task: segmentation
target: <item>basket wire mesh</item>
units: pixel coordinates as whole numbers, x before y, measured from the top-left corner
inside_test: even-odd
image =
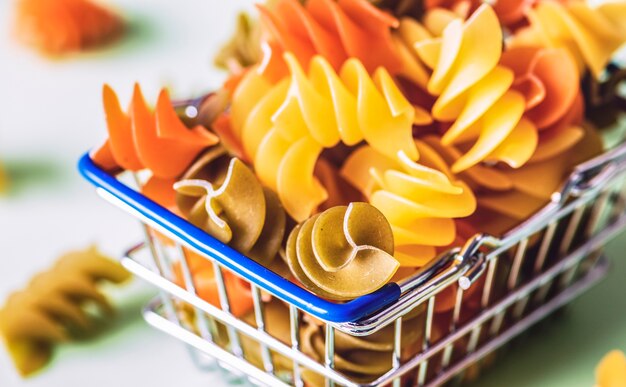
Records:
[[[146,240],[129,250],[123,260],[124,267],[159,288],[160,296],[145,308],[144,317],[151,325],[172,335],[196,349],[217,359],[221,366],[244,375],[252,382],[262,385],[304,385],[305,379],[309,385],[343,386],[416,385],[440,385],[450,380],[475,377],[483,363],[490,363],[490,354],[552,312],[560,308],[601,279],[607,271],[608,263],[602,255],[602,245],[626,227],[626,207],[624,179],[626,163],[626,144],[577,167],[560,192],[554,194],[550,203],[530,219],[500,238],[478,234],[462,248],[445,253],[414,276],[399,284],[401,295],[397,300],[376,312],[356,321],[323,321],[323,356],[316,358],[302,349],[302,326],[307,313],[291,303],[283,303],[288,310],[289,332],[287,342],[272,334],[266,318],[268,292],[242,277],[250,285],[254,314],[254,321],[245,321],[232,313],[224,273],[230,271],[211,256],[203,256],[212,262],[220,301],[218,307],[199,297],[189,266],[188,246],[167,227],[145,216],[117,194],[100,187],[98,194],[142,220]],[[390,368],[368,381],[337,368],[335,345],[337,333],[358,337],[369,336],[386,328],[393,332]],[[454,306],[443,317],[436,312],[438,293],[454,290]],[[403,334],[414,330],[409,323],[422,330],[421,339],[409,348],[403,345]],[[171,267],[174,262],[180,262],[185,287],[174,283]],[[169,245],[156,235],[155,230],[172,239],[174,245]],[[276,301],[281,295],[270,294]]]

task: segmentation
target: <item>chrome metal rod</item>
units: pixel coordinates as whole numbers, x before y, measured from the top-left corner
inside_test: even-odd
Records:
[[[521,269],[521,265],[526,254],[526,250],[529,242],[528,238],[523,238],[519,243],[516,249],[510,273],[508,278],[507,285],[509,290],[513,290],[517,286],[519,278],[519,274]]]
[[[428,299],[426,312],[424,337],[422,347],[422,352],[427,352],[431,345],[433,322],[434,316],[435,296]],[[419,364],[418,369],[417,382],[418,386],[422,386],[425,384],[427,373],[429,360],[425,359],[424,361]]]
[[[544,234],[535,263],[534,268],[534,273],[539,274],[543,270],[547,256],[555,234],[556,228],[558,224],[557,222],[550,222]]]
[[[212,261],[217,288],[221,307],[224,312],[231,314],[230,301],[229,299],[224,277],[221,266],[216,261]],[[243,352],[237,331],[232,325],[226,325],[231,351],[236,356],[243,357]]]
[[[501,347],[556,310],[567,304],[588,289],[599,282],[606,274],[608,266],[605,260],[604,263],[597,268],[585,278],[532,312],[523,319],[481,346],[477,351],[470,354],[457,362],[451,367],[440,374],[429,385],[433,387],[442,385],[471,365],[474,364],[497,349]]]
[[[209,341],[213,341],[213,337],[217,332],[217,328],[214,321],[209,318],[207,320],[206,314],[198,308],[194,308],[195,316],[197,321],[196,325],[202,337]],[[190,269],[187,255],[185,250],[181,244],[176,242],[175,245],[181,258],[180,262],[182,271],[184,284],[186,289],[196,295],[198,295],[198,293],[194,283],[192,274]]]
[[[291,348],[295,351],[300,351],[300,331],[299,312],[297,308],[293,305],[289,305],[290,327]],[[303,387],[304,383],[302,379],[299,363],[294,358],[293,371],[293,381],[295,387]]]
[[[264,313],[260,289],[252,283],[251,285],[251,291],[255,316],[255,320],[257,328],[260,332],[266,332]],[[260,342],[262,360],[265,371],[269,373],[274,373],[274,367],[269,349],[263,342]]]
[[[329,324],[326,324],[325,331],[325,346],[324,363],[327,369],[333,370],[335,365],[335,336],[334,327]],[[327,378],[326,381],[326,387],[333,387],[335,384],[334,380]]]
[[[392,368],[395,369],[399,368],[401,363],[402,339],[402,316],[395,321],[394,326],[394,338],[393,342],[392,363]],[[401,383],[401,378],[393,379],[393,387],[400,387]]]

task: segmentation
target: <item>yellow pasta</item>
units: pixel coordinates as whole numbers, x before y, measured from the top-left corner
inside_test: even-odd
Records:
[[[9,184],[9,180],[8,175],[5,169],[1,164],[0,167],[0,194],[4,193],[8,190]]]
[[[283,209],[275,193],[261,185],[251,170],[239,159],[229,157],[223,149],[216,147],[201,157],[174,187],[178,193],[177,202],[179,208],[191,223],[201,228],[222,242],[227,244],[260,263],[268,265],[274,259],[281,245],[285,231],[286,217]]]
[[[613,350],[605,355],[597,366],[595,371],[596,381],[595,387],[618,387],[626,385],[626,357],[623,351],[617,350]]]
[[[511,89],[515,74],[509,69],[498,65],[502,52],[502,31],[496,14],[490,6],[483,5],[465,22],[457,18],[446,18],[447,25],[443,29],[441,37],[422,40],[415,45],[420,58],[432,71],[426,87],[428,92],[437,97],[432,110],[433,119],[453,124],[444,133],[443,142],[448,145],[461,143],[470,144],[469,149],[452,166],[453,172],[461,172],[483,161],[501,161],[515,168],[528,161],[537,144],[537,130],[531,121],[522,118],[526,102],[522,94]]]
[[[382,213],[368,203],[352,203],[348,206],[337,206],[315,215],[293,229],[288,239],[286,249],[286,260],[293,274],[306,288],[323,297],[338,300],[355,298],[373,292],[387,283],[399,267],[397,260],[392,257],[394,249],[393,234],[389,224]]]
[[[419,156],[412,140],[412,127],[415,122],[429,122],[430,118],[426,112],[413,106],[408,102],[385,69],[379,68],[371,77],[361,63],[355,59],[347,60],[338,75],[326,60],[318,56],[314,57],[306,74],[293,55],[287,53],[285,57],[292,77],[273,85],[260,75],[252,71],[243,79],[233,98],[232,121],[235,132],[241,137],[245,152],[254,165],[257,174],[262,182],[277,192],[288,213],[299,222],[305,220],[326,197],[326,191],[313,176],[313,169],[321,151],[339,144],[354,145],[364,140],[382,153],[394,158],[401,151],[414,160]]]
[[[508,44],[513,47],[522,46],[556,47],[566,49],[576,60],[581,76],[589,69],[591,73],[596,79],[600,78],[615,52],[626,42],[626,4],[622,1],[609,2],[593,7],[585,1],[569,1],[564,3],[552,1],[542,1],[528,11],[527,16],[531,24],[513,35]]]
[[[95,304],[100,312],[110,316],[114,310],[97,286],[101,281],[120,283],[130,278],[130,274],[114,261],[103,256],[94,247],[83,251],[71,252],[61,257],[52,269],[34,277],[25,290],[14,293],[9,296],[4,306],[0,311],[0,331],[18,370],[24,376],[34,373],[47,364],[51,357],[54,345],[74,338],[76,333],[94,331],[94,314],[85,310],[85,304]]]
[[[423,141],[414,140],[420,155],[419,165],[405,156],[395,159],[384,156],[371,147],[364,146],[356,150],[345,163],[342,169],[342,175],[368,197],[371,204],[380,210],[390,223],[392,227],[396,249],[395,256],[403,266],[422,266],[436,256],[438,247],[447,246],[454,242],[456,235],[455,219],[471,215],[476,207],[476,200],[471,190],[464,182],[456,180],[444,159],[440,157],[433,148]]]

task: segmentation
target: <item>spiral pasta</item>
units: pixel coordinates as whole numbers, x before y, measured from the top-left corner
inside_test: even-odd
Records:
[[[364,203],[352,203],[348,206],[334,207],[312,217],[294,228],[287,241],[286,252],[287,262],[295,278],[311,291],[325,298],[342,300],[349,299],[373,292],[387,283],[399,267],[398,263],[392,256],[394,247],[392,231],[384,215],[371,205]]]
[[[105,143],[91,155],[94,162],[107,169],[119,168],[132,171],[149,169],[155,178],[168,179],[179,177],[202,150],[218,142],[218,138],[202,126],[198,125],[192,129],[187,129],[175,112],[167,91],[163,89],[159,95],[155,113],[151,112],[146,103],[139,85],[135,84],[129,114],[124,112],[114,91],[106,84],[103,89],[103,100],[109,137]]]
[[[253,162],[257,174],[263,183],[277,192],[288,213],[298,221],[304,221],[327,197],[327,193],[313,174],[316,161],[323,148],[331,148],[341,142],[350,145],[354,145],[364,140],[383,153],[394,158],[400,150],[414,160],[418,155],[412,140],[412,123],[431,120],[427,113],[411,105],[402,94],[386,70],[380,67],[371,78],[360,61],[351,58],[344,64],[339,74],[335,72],[329,62],[319,56],[312,59],[307,75],[294,56],[288,53],[285,57],[292,77],[273,86],[257,73],[250,71],[235,92],[231,111],[234,130],[241,137],[246,154]]]
[[[464,182],[455,179],[446,162],[433,148],[423,141],[414,140],[421,156],[418,164],[406,157],[395,159],[384,156],[368,146],[364,146],[354,151],[342,167],[342,175],[367,196],[370,203],[381,211],[391,225],[393,232],[396,249],[395,256],[402,266],[422,266],[436,256],[438,247],[448,246],[454,242],[456,235],[455,219],[471,215],[476,207],[476,200],[471,190]]]
[[[274,259],[282,243],[286,222],[286,215],[275,193],[261,185],[251,170],[237,158],[230,158],[223,149],[216,148],[208,152],[195,163],[182,180],[176,183],[174,187],[178,194],[178,207],[191,223],[203,229],[211,235],[260,263],[267,265]]]
[[[626,384],[626,357],[623,351],[617,350],[613,350],[605,355],[597,366],[595,370],[596,383],[595,386],[600,387],[618,387]]]
[[[186,249],[186,259],[193,283],[198,296],[214,306],[221,307],[220,297],[218,287],[215,276],[215,268],[211,261],[198,255],[198,254]],[[249,284],[244,280],[238,277],[227,270],[223,270],[222,273],[230,307],[231,313],[238,317],[244,316],[253,309],[253,301]],[[182,268],[180,262],[176,262],[173,266],[174,282],[183,288],[185,284]]]
[[[229,41],[222,47],[214,58],[214,62],[218,67],[231,70],[236,70],[254,65],[260,61],[262,52],[260,48],[261,32],[259,25],[246,13],[241,13],[238,17],[235,32]]]
[[[287,75],[282,59],[284,52],[291,52],[302,66],[306,66],[315,55],[322,55],[335,70],[339,69],[348,58],[358,58],[369,72],[373,72],[377,67],[382,66],[392,73],[398,71],[400,65],[391,37],[390,28],[397,26],[397,19],[377,9],[365,0],[308,0],[303,6],[296,0],[278,0],[268,7],[259,5],[263,29],[268,38],[264,48],[265,56],[260,70],[266,75],[275,80],[280,78],[280,74]]]
[[[528,10],[527,15],[531,25],[520,30],[513,36],[508,44],[512,47],[525,46],[553,47],[566,49],[575,59],[581,76],[585,74],[587,67],[596,79],[602,75],[606,66],[618,48],[622,46],[626,40],[626,3],[622,1],[609,2],[592,7],[585,1],[569,1],[564,3],[549,1],[541,1],[534,7]]]
[[[524,96],[511,88],[514,78],[512,71],[498,64],[502,53],[502,32],[495,12],[487,5],[483,5],[464,23],[459,19],[452,20],[444,29],[441,38],[425,40],[416,44],[418,54],[425,64],[433,69],[427,85],[428,92],[437,97],[432,109],[433,118],[439,121],[452,123],[443,136],[444,144],[474,143],[452,167],[453,172],[461,172],[482,161],[501,161],[517,168],[528,161],[535,149],[537,142],[537,130],[531,121],[523,118],[525,103]]]
[[[526,106],[524,116],[534,124],[539,131],[538,145],[530,160],[535,161],[546,160],[568,150],[578,142],[584,134],[584,129],[581,128],[584,112],[582,93],[578,80],[576,65],[571,56],[563,49],[556,49],[532,47],[516,47],[506,51],[502,58],[502,64],[513,70],[515,77],[513,88],[525,96]]]
[[[124,23],[120,16],[109,10],[89,0],[18,0],[16,8],[16,35],[18,39],[46,54],[55,55],[81,50],[105,44],[111,41],[120,35],[124,28]]]
[[[30,375],[43,367],[51,358],[54,345],[72,339],[76,333],[94,331],[94,314],[86,311],[84,304],[93,302],[100,312],[110,316],[113,310],[106,298],[96,287],[101,281],[120,283],[130,278],[130,274],[114,261],[103,256],[94,247],[83,251],[71,252],[61,257],[52,269],[34,277],[25,290],[14,293],[9,296],[4,306],[0,311],[0,331],[7,345],[8,350],[19,372],[23,375]]]

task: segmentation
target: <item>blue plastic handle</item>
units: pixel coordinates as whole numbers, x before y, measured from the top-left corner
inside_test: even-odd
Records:
[[[87,153],[79,159],[78,168],[81,175],[95,186],[108,192],[144,216],[165,229],[191,247],[215,260],[224,266],[252,283],[310,314],[321,319],[336,323],[356,322],[389,305],[400,297],[400,287],[394,283],[387,284],[377,291],[345,303],[336,303],[328,301],[317,296],[269,270],[256,262],[214,238],[202,230],[124,184],[95,164]]]

